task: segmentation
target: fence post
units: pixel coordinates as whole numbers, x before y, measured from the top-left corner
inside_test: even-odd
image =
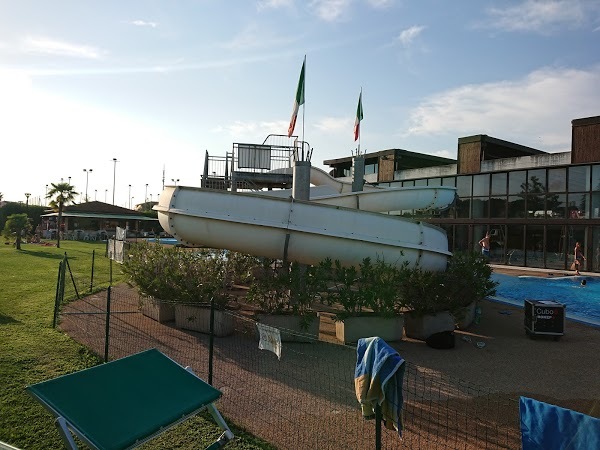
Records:
[[[57,323],[58,314],[59,306],[61,302],[60,297],[60,290],[63,265],[63,264],[62,260],[59,264],[57,280],[56,288],[55,301],[53,319],[53,328],[55,328]]]
[[[105,337],[104,361],[104,363],[108,362],[109,356],[109,340],[110,322],[111,300],[111,286],[109,286],[107,290],[106,308]]]
[[[381,407],[378,403],[376,403],[375,410],[375,426],[376,428],[375,433],[376,431],[375,438],[375,449],[377,450],[381,450],[382,447],[381,436],[382,414]]]
[[[215,313],[214,308],[215,306],[214,297],[215,296],[211,297],[210,310],[210,323],[209,346],[209,356],[208,379],[208,383],[212,386],[213,372],[213,366],[214,344],[214,317]]]
[[[113,259],[109,259],[109,285],[112,286],[113,276]]]
[[[64,260],[66,263],[66,265],[69,270],[70,275],[73,285],[77,298],[77,299],[81,299],[80,298],[74,277],[68,261],[68,257],[66,251],[64,255]]]
[[[91,277],[90,284],[90,294],[93,290],[94,270],[95,260],[95,250],[94,248],[92,255]]]

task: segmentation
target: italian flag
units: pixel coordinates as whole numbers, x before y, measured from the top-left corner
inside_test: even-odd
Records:
[[[294,107],[290,123],[288,130],[288,137],[291,137],[294,131],[296,123],[299,106],[305,104],[305,68],[306,58],[305,56],[303,63],[298,84],[296,95],[294,103]]]
[[[360,133],[360,123],[363,118],[362,97],[362,90],[361,90],[358,103],[354,128],[354,141],[358,140]]]

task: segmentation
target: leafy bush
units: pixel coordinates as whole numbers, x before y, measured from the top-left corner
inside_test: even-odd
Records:
[[[257,305],[263,313],[274,314],[283,314],[287,313],[304,316],[312,314],[312,304],[320,299],[321,292],[325,290],[326,271],[323,264],[316,266],[306,266],[295,263],[286,264],[279,261],[266,258],[262,260],[259,273],[252,283],[248,292],[247,299],[251,303]]]
[[[404,299],[403,303],[416,315],[420,316],[448,310],[456,317],[461,317],[465,307],[471,303],[480,301],[490,295],[494,295],[497,283],[491,280],[492,270],[483,256],[478,253],[456,253],[449,261],[446,272],[431,272],[419,269],[403,268],[403,273],[401,288]]]
[[[225,307],[230,298],[227,290],[228,284],[227,273],[227,260],[224,252],[211,250],[193,251],[176,247],[145,243],[133,245],[129,254],[123,265],[123,271],[127,277],[128,283],[136,286],[142,295],[149,296],[168,302],[185,303],[201,303],[208,304],[213,297],[216,306],[220,308]]]
[[[329,290],[328,303],[341,305],[344,310],[335,317],[340,320],[346,317],[359,316],[366,312],[373,312],[385,317],[393,316],[399,314],[402,308],[401,296],[399,287],[402,271],[396,267],[378,259],[373,264],[370,258],[364,258],[358,269],[353,266],[349,267],[343,267],[338,259],[331,268],[331,260],[326,260],[322,264],[325,269],[325,273],[329,273],[332,286]]]

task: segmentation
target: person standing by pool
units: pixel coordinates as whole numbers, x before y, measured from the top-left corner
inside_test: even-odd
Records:
[[[487,231],[485,237],[480,240],[479,244],[482,248],[482,255],[485,257],[489,259],[490,255],[490,235],[489,231]]]
[[[579,271],[580,267],[583,267],[583,263],[586,259],[581,249],[580,242],[577,241],[575,245],[574,254],[574,262],[576,273],[576,275],[580,275]]]

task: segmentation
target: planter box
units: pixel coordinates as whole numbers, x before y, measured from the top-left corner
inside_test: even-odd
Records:
[[[464,329],[468,327],[473,323],[475,316],[476,306],[476,302],[473,302],[464,308],[464,315],[462,319],[455,318],[456,322],[457,328]]]
[[[175,325],[179,328],[210,334],[210,307],[176,304],[175,307]],[[224,311],[215,310],[214,323],[214,335],[218,337],[224,337],[232,334],[234,330],[234,316]]]
[[[320,326],[318,314],[314,312],[314,317],[308,325],[308,328],[302,328],[300,317],[289,314],[265,314],[261,313],[256,316],[258,322],[280,329],[282,342],[313,342],[319,339],[319,328]],[[288,329],[290,332],[283,331]]]
[[[410,313],[405,314],[405,332],[407,337],[420,340],[425,340],[432,334],[445,331],[454,331],[455,327],[455,320],[452,314],[448,311],[444,311],[431,315],[417,316]]]
[[[143,315],[161,323],[172,321],[175,319],[174,305],[169,303],[165,303],[160,300],[150,297],[140,297],[140,310]]]
[[[361,338],[376,336],[390,342],[402,340],[403,335],[404,319],[403,315],[388,318],[372,315],[374,316],[368,316],[348,317],[341,321],[336,321],[336,335],[337,339],[344,343],[355,343]]]

